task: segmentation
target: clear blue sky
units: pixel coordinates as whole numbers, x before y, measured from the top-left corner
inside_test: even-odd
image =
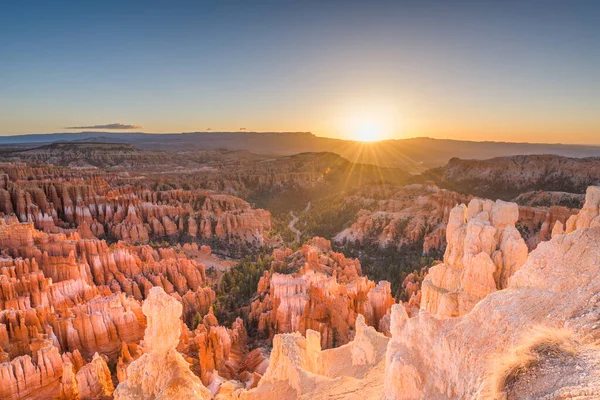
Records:
[[[372,126],[384,137],[430,136],[483,140],[600,143],[600,1],[285,1],[6,1],[0,1],[0,134],[66,131],[65,127],[119,123],[143,126],[142,131],[159,132],[248,129],[260,130],[311,131],[322,136],[355,137],[357,126]]]

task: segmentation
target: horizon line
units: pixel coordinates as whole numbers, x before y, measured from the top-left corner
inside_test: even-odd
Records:
[[[320,136],[310,131],[248,131],[244,130],[230,131],[212,130],[206,131],[167,132],[122,131],[96,130],[87,131],[83,130],[78,132],[64,132],[60,131],[54,132],[49,132],[6,134],[0,134],[0,141],[4,138],[14,138],[23,136],[64,135],[93,134],[124,135],[142,134],[147,135],[173,135],[196,134],[279,134],[283,135],[288,134],[299,134],[310,135],[315,138],[367,144],[373,144],[394,141],[402,141],[419,139],[423,139],[439,141],[447,141],[477,143],[514,144],[531,145],[543,145],[576,146],[600,147],[600,143],[572,143],[550,142],[541,142],[490,140],[474,140],[450,138],[440,138],[428,136],[413,136],[398,138],[391,138],[370,142],[362,142],[357,140],[326,136]]]

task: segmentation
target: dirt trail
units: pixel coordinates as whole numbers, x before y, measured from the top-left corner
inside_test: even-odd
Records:
[[[295,227],[295,224],[299,221],[299,217],[295,215],[293,211],[290,211],[290,215],[292,216],[292,220],[289,222],[288,226],[293,233],[295,234],[297,243],[300,243],[302,232]],[[303,213],[305,213],[309,211],[311,204],[310,200],[307,205],[303,211]]]

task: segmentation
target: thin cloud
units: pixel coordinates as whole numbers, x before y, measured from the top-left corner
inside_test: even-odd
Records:
[[[110,123],[112,124],[98,125],[82,126],[66,127],[63,129],[97,129],[118,130],[139,129],[143,128],[142,126],[117,123]]]

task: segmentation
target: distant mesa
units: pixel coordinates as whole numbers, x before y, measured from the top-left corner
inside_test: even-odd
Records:
[[[143,127],[138,125],[134,125],[117,123],[112,123],[110,124],[81,126],[66,127],[63,129],[100,129],[119,130],[138,129],[142,129]]]

